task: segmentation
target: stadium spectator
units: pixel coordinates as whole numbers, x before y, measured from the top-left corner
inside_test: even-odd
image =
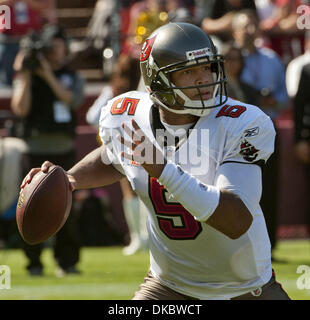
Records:
[[[136,90],[140,79],[140,73],[139,60],[128,55],[121,54],[116,62],[114,66],[114,70],[111,76],[110,84],[104,87],[100,95],[89,109],[86,115],[87,122],[98,129],[100,116],[102,109],[112,98],[128,91]],[[130,242],[123,250],[124,255],[131,255],[142,249],[147,247],[146,219],[145,218],[146,214],[143,206],[132,189],[127,179],[123,179],[120,184],[123,196],[123,208],[129,232]]]
[[[123,50],[123,47],[126,42],[126,39],[129,22],[129,16],[130,8],[139,0],[120,0],[116,1],[112,0],[97,0],[90,20],[87,26],[87,33],[85,38],[77,42],[72,46],[74,53],[74,58],[72,58],[73,65],[79,65],[80,61],[87,60],[92,60],[103,66],[103,73],[105,80],[109,80],[115,63],[118,57]]]
[[[287,107],[288,97],[285,84],[285,68],[281,60],[275,52],[267,48],[257,46],[260,34],[258,26],[259,22],[255,15],[252,11],[246,10],[235,15],[233,22],[233,35],[236,46],[242,49],[245,65],[241,77],[242,80],[261,92],[261,98],[260,107],[264,109],[262,110],[274,119],[280,111]]]
[[[44,23],[55,21],[55,10],[53,10],[53,2],[50,0],[4,0],[0,1],[0,5],[6,5],[10,8],[11,16],[11,28],[7,29],[3,28],[0,29],[0,86],[7,87],[12,85],[13,77],[13,66],[14,60],[19,50],[20,39],[25,35],[31,31],[37,31],[41,29]]]
[[[259,203],[261,192],[261,166],[265,163],[273,151],[275,132],[271,119],[258,108],[225,97],[225,76],[222,59],[218,54],[209,36],[197,26],[184,23],[169,23],[156,30],[146,41],[141,52],[140,66],[148,92],[129,92],[113,99],[102,110],[99,127],[103,146],[94,150],[66,173],[73,188],[80,189],[105,185],[117,182],[126,176],[149,210],[148,224],[151,270],[134,296],[133,300],[187,300],[191,299],[280,300],[290,299],[275,278],[271,263],[270,244],[263,215]],[[22,188],[40,171],[46,172],[51,163],[47,160],[41,167],[33,169],[22,184]],[[199,153],[202,158],[191,160],[192,153]],[[208,140],[203,142],[203,132],[204,128],[208,133]]]
[[[295,150],[297,158],[300,162],[304,164],[306,169],[308,189],[310,188],[309,182],[310,180],[310,120],[310,93],[309,89],[310,77],[310,62],[303,66],[301,74],[297,92],[293,100],[294,101],[295,121]],[[308,214],[308,227],[310,227],[310,214]],[[308,210],[310,210],[309,204],[310,204],[308,197]]]
[[[228,79],[227,86],[227,92],[228,96],[234,99],[243,101],[249,104],[259,105],[259,92],[249,85],[241,80],[241,76],[244,66],[244,60],[241,49],[235,46],[231,43],[225,44],[222,49],[222,53],[226,62],[225,67],[226,74]]]
[[[195,0],[194,13],[194,17],[195,23],[199,26],[203,25],[202,24],[203,19],[207,18],[211,18],[213,6],[214,6],[214,1],[216,0],[211,0],[207,1],[203,0]]]
[[[291,1],[285,0],[272,0],[265,8],[258,4],[261,2],[265,4],[269,1],[256,1],[257,3],[258,11],[260,19],[260,29],[263,31],[265,43],[264,45],[274,50],[281,58],[286,66],[292,59],[303,53],[304,39],[304,31],[297,28],[297,23],[298,15],[297,10],[298,6],[302,4],[302,0],[295,0]]]
[[[301,72],[303,68],[306,64],[310,63],[310,30],[308,30],[305,34],[305,47],[304,49],[305,53],[297,57],[290,62],[287,67],[286,72],[286,85],[288,94],[290,98],[294,98],[297,92],[298,87],[300,78]]]
[[[48,156],[65,168],[70,168],[75,161],[75,111],[80,107],[83,100],[83,80],[77,73],[66,66],[66,58],[68,54],[68,40],[64,31],[59,25],[48,25],[43,29],[41,37],[46,45],[34,56],[28,55],[27,51],[20,51],[15,59],[14,67],[17,73],[13,84],[12,107],[14,114],[22,119],[24,127],[23,137],[28,147],[28,158],[30,167],[35,166]],[[77,225],[78,216],[73,204],[73,209],[63,229],[56,235],[54,250],[54,254],[59,266],[58,275],[78,272],[76,267],[79,257],[78,224]],[[42,275],[43,267],[40,259],[42,245],[30,246],[25,244],[25,252],[30,262],[27,268],[32,275]]]
[[[252,9],[255,13],[256,7],[254,0],[214,0],[211,11],[210,16],[203,19],[201,25],[202,29],[207,33],[211,35],[215,35],[219,37],[223,41],[231,40],[232,24],[233,18],[235,14],[241,10],[248,9]]]
[[[297,143],[296,148],[297,157],[301,162],[306,164],[310,164],[310,124],[309,120],[310,114],[309,84],[310,76],[310,63],[303,66],[301,74],[297,92],[294,98],[295,122],[295,139]]]

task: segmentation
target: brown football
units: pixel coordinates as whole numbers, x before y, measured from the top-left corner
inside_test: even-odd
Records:
[[[20,193],[16,210],[16,218],[19,231],[25,242],[32,245],[40,243],[46,240],[58,232],[67,220],[72,204],[72,193],[66,173],[60,166],[51,166],[46,174],[41,171],[34,176],[31,182],[24,187]]]

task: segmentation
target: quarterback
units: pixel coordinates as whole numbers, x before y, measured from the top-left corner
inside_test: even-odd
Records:
[[[179,300],[198,299],[205,300],[224,299],[289,300],[288,295],[275,280],[271,262],[270,244],[263,215],[259,203],[262,191],[261,170],[273,151],[275,134],[272,120],[257,107],[226,97],[224,62],[209,36],[198,27],[185,23],[169,23],[154,31],[144,44],[140,56],[141,71],[147,92],[131,91],[116,97],[103,106],[99,126],[103,145],[89,154],[66,173],[73,189],[93,188],[117,182],[125,176],[148,209],[149,214],[147,224],[150,246],[150,270],[133,299],[140,300]],[[51,164],[47,160],[40,168],[32,169],[24,181],[22,187],[40,170],[46,171]]]

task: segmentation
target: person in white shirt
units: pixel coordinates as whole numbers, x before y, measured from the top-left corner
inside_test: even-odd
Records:
[[[169,23],[154,31],[143,45],[140,58],[141,71],[148,92],[128,92],[112,99],[102,110],[99,127],[103,146],[93,151],[66,173],[73,189],[90,188],[114,183],[126,176],[131,183],[133,189],[143,201],[149,212],[147,224],[149,234],[150,256],[150,271],[133,298],[137,300],[169,299],[178,300],[196,299],[207,300],[247,299],[268,300],[276,299],[289,300],[288,295],[276,281],[272,270],[270,246],[263,214],[259,205],[261,193],[261,167],[273,152],[275,132],[271,119],[258,108],[226,97],[224,63],[208,35],[196,26],[186,23]],[[40,168],[34,168],[24,180],[22,187],[40,170],[46,171],[52,164],[47,160]]]
[[[301,55],[291,61],[288,65],[286,71],[286,84],[287,90],[289,97],[293,99],[295,96],[297,92],[301,74],[301,72],[303,68],[306,64],[310,63],[310,31],[308,30],[305,34],[305,50],[304,54]]]

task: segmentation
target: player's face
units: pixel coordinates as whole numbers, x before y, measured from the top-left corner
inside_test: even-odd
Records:
[[[176,71],[171,74],[171,80],[175,86],[179,87],[194,86],[211,84],[214,80],[210,65],[202,65],[200,66],[196,66],[182,70]],[[201,97],[198,90],[194,88],[190,89],[182,89],[183,93],[187,95],[190,99],[195,100],[200,100],[202,95],[203,100],[207,100],[213,98],[213,93],[214,87],[210,86],[201,88],[200,87]]]

